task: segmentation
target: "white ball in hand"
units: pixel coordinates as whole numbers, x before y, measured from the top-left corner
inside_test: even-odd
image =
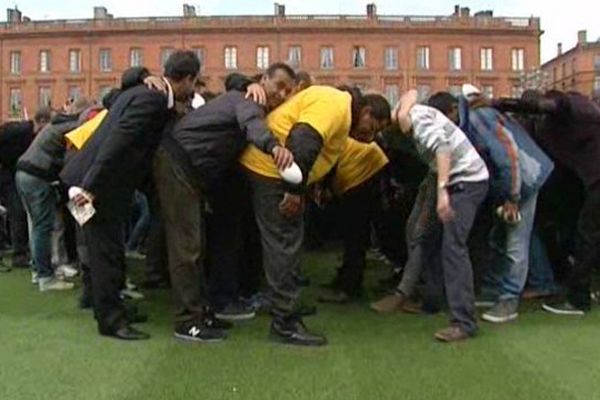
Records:
[[[303,180],[303,175],[301,170],[298,165],[294,162],[291,166],[283,170],[279,171],[280,175],[284,181],[295,185],[300,184]]]

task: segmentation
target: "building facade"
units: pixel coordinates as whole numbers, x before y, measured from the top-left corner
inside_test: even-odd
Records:
[[[593,42],[588,42],[586,30],[578,32],[578,42],[576,46],[568,51],[563,53],[562,48],[562,44],[558,43],[558,49],[557,56],[543,65],[541,69],[546,77],[545,89],[555,89],[563,91],[576,91],[591,97],[600,97],[600,40]]]
[[[103,8],[96,8],[93,20],[30,21],[13,9],[8,22],[0,24],[0,115],[2,120],[22,117],[26,111],[30,114],[42,105],[60,106],[67,98],[83,95],[99,98],[119,82],[121,73],[130,66],[143,65],[159,74],[163,63],[175,49],[186,48],[196,50],[202,61],[202,75],[211,91],[222,91],[225,76],[233,71],[253,75],[277,61],[288,62],[293,68],[310,72],[320,84],[351,83],[364,89],[383,92],[394,103],[404,89],[416,87],[424,98],[438,90],[458,91],[463,83],[470,82],[480,86],[488,96],[509,96],[521,93],[520,75],[525,71],[540,67],[540,22],[538,18],[497,18],[490,10],[472,15],[468,9],[457,7],[450,16],[390,16],[377,14],[375,4],[368,5],[366,15],[286,15],[284,6],[276,4],[274,16],[197,16],[193,7],[185,6],[183,17],[147,18],[114,18]]]

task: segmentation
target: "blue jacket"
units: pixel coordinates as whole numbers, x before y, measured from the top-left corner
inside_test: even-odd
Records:
[[[462,128],[486,163],[490,172],[490,193],[494,201],[499,204],[509,201],[517,203],[528,198],[539,191],[553,171],[554,164],[519,123],[510,117],[489,106],[470,108],[467,100],[461,96],[459,107]]]

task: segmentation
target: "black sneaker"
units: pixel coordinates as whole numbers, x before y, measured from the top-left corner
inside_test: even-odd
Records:
[[[286,344],[300,346],[310,346],[312,347],[323,346],[327,344],[327,339],[322,335],[312,333],[308,331],[301,318],[295,316],[293,317],[285,318],[277,317],[273,319],[271,326],[271,338],[275,341]]]
[[[546,311],[556,315],[560,315],[583,316],[585,313],[585,311],[571,304],[571,303],[567,301],[562,303],[553,303],[543,304],[542,308]]]
[[[240,302],[236,302],[228,305],[224,308],[215,312],[216,318],[227,321],[244,321],[254,319],[257,313],[250,307]]]
[[[175,329],[174,336],[179,339],[188,341],[204,343],[214,343],[221,342],[226,339],[227,335],[224,331],[207,327],[203,321],[202,323],[188,323],[180,325],[179,327]]]
[[[219,330],[229,330],[233,328],[233,324],[231,322],[222,320],[217,318],[214,313],[210,308],[207,308],[203,315],[203,321],[206,327]]]

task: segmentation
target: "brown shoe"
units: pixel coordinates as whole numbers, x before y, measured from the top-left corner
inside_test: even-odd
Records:
[[[424,313],[423,310],[423,303],[419,301],[412,301],[409,300],[405,301],[401,308],[403,312],[410,314],[415,314],[419,315]]]
[[[451,326],[437,332],[435,335],[436,339],[442,342],[451,343],[465,340],[470,338],[471,336],[458,326]]]
[[[393,293],[376,302],[370,304],[370,308],[379,313],[389,313],[402,310],[402,307],[406,300],[405,296],[399,293]]]

